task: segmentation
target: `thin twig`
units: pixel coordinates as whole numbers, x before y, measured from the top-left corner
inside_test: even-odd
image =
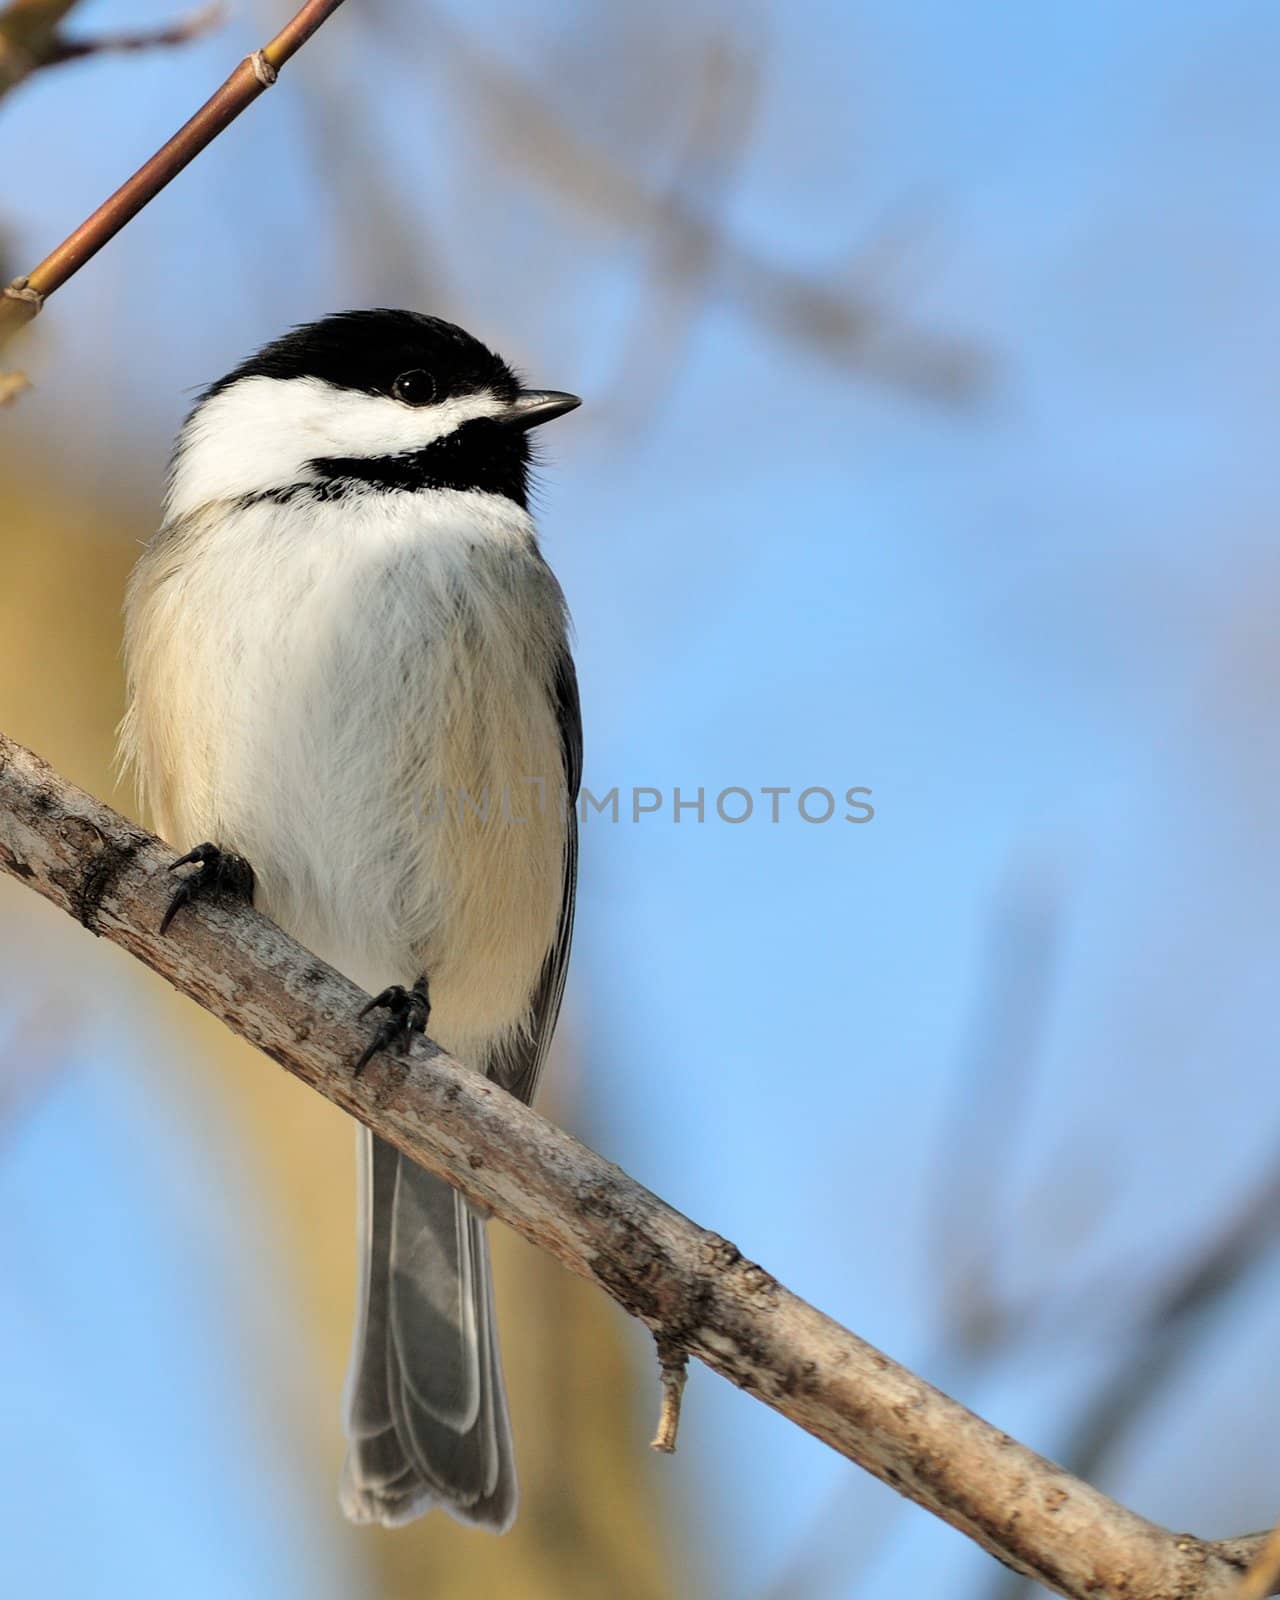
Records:
[[[673,1343],[659,1339],[658,1348],[662,1394],[660,1414],[657,1429],[650,1448],[661,1453],[671,1454],[675,1452],[688,1369],[687,1356],[683,1349]]]
[[[266,46],[243,60],[202,108],[123,185],[36,267],[16,280],[0,295],[0,345],[36,315],[46,300],[111,239],[249,105],[271,85],[283,66],[339,6],[343,0],[309,0]]]

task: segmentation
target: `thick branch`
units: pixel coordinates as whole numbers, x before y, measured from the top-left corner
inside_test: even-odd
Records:
[[[166,144],[32,271],[15,280],[0,296],[0,345],[38,314],[45,300],[87,262],[253,101],[273,84],[280,69],[339,6],[343,0],[307,0],[300,10],[263,49],[244,59],[208,101]]]
[[[165,939],[156,932],[170,889],[170,848],[63,780],[34,755],[0,735],[0,867],[144,962],[306,1083],[606,1292],[650,1328],[669,1358],[686,1351],[977,1541],[994,1556],[1061,1594],[1091,1600],[1227,1600],[1261,1543],[1257,1538],[1214,1544],[1168,1532],[1142,1519],[986,1423],[795,1296],[723,1239],[698,1227],[612,1165],[490,1082],[423,1041],[402,1058],[376,1061],[357,1079],[350,1068],[365,1039],[354,1019],[364,997],[355,987],[249,908],[201,906],[184,913]]]

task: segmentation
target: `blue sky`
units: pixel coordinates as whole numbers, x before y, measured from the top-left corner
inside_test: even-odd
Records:
[[[537,190],[513,204],[509,178],[478,171],[465,77],[369,41],[358,18],[340,15],[265,99],[50,307],[44,333],[48,374],[20,424],[38,429],[86,394],[110,413],[81,470],[111,478],[119,451],[155,484],[187,390],[290,321],[420,287],[333,243],[334,204],[312,154],[295,79],[379,67],[371,137],[383,140],[424,280],[448,286],[443,311],[513,352],[538,382],[584,393],[581,418],[558,426],[542,498],[545,544],[577,616],[589,787],[871,786],[877,816],[865,827],[799,821],[587,823],[572,1004],[585,1050],[582,1132],[648,1184],[901,1360],[940,1360],[936,1269],[941,1143],[982,1133],[999,1109],[968,1093],[981,983],[1000,906],[1045,894],[1057,919],[1059,956],[1015,1148],[1002,1152],[997,1272],[1010,1289],[1043,1283],[1062,1306],[1104,1273],[1141,1288],[1222,1212],[1275,1142],[1262,1088],[1275,1047],[1271,793],[1277,300],[1280,218],[1274,195],[1280,17],[1267,6],[864,4],[749,7],[744,28],[761,47],[761,111],[724,215],[733,236],[771,262],[813,275],[849,272],[878,238],[905,233],[874,286],[912,324],[968,338],[989,354],[990,383],[970,407],[942,408],[821,362],[715,297],[691,324],[673,384],[626,423],[615,369],[633,318],[649,315],[639,250]],[[6,217],[25,259],[53,242],[176,125],[256,32],[243,19],[188,52],[51,73],[5,107],[8,138],[38,155],[9,186]],[[727,1600],[750,1596],[790,1560],[818,1505],[847,1477],[845,1508],[894,1504],[823,1448],[701,1371],[692,1382],[675,1484],[707,1510]],[[1190,1451],[1227,1475],[1249,1385],[1266,1370],[1258,1307],[1221,1341],[1113,1484],[1157,1519],[1263,1523],[1274,1509],[1246,1485],[1214,1502],[1177,1467]],[[1049,1453],[1103,1346],[1084,1334],[1012,1365],[963,1398]],[[871,1567],[829,1591],[873,1598],[985,1576],[958,1536],[907,1510]],[[493,3],[465,8],[466,33],[529,76],[591,45],[598,12]],[[606,82],[563,111],[604,147],[627,141],[626,85]],[[653,24],[679,40],[741,12],[659,6]],[[147,6],[86,7],[84,25],[154,17]],[[70,1138],[84,1105],[71,1095],[44,1110]],[[671,143],[656,135],[633,159],[660,174]],[[0,1171],[7,1189],[35,1181],[22,1166]]]

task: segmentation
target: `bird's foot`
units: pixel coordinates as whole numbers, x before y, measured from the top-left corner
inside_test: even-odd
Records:
[[[431,1008],[427,979],[422,976],[409,990],[398,984],[385,989],[365,1005],[359,1014],[361,1019],[374,1009],[385,1009],[388,1014],[380,1023],[374,1036],[355,1064],[354,1073],[358,1076],[376,1053],[393,1044],[399,1044],[403,1050],[413,1034],[425,1034]]]
[[[164,935],[178,910],[210,892],[252,903],[255,880],[253,869],[248,861],[211,843],[202,843],[171,863],[170,871],[189,866],[199,868],[182,879],[171,900],[160,925],[160,933]]]

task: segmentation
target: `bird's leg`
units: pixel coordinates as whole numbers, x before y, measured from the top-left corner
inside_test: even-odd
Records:
[[[385,1009],[388,1014],[379,1025],[374,1036],[357,1061],[354,1070],[357,1077],[377,1052],[395,1043],[405,1048],[413,1034],[425,1034],[431,1010],[427,977],[423,974],[409,990],[398,984],[385,989],[365,1005],[359,1014],[361,1018],[376,1008]]]
[[[253,904],[255,874],[249,862],[242,857],[206,842],[195,847],[172,863],[170,871],[191,865],[198,869],[182,879],[171,900],[160,925],[160,933],[164,934],[175,915],[182,907],[211,892]]]

